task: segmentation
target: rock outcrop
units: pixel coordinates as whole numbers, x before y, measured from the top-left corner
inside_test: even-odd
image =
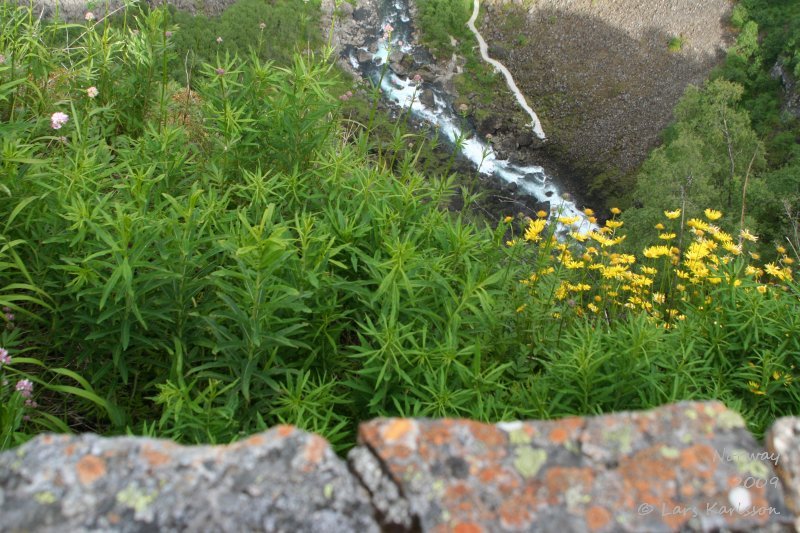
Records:
[[[359,531],[452,531],[456,532],[531,531],[609,532],[616,531],[789,531],[800,503],[800,418],[780,419],[773,427],[764,450],[746,430],[742,418],[717,402],[697,403],[685,402],[642,412],[619,413],[595,417],[487,424],[467,420],[379,419],[361,424],[358,444],[343,462],[323,438],[283,425],[228,446],[188,446],[148,438],[42,435],[17,449],[0,453],[0,513],[3,531]]]

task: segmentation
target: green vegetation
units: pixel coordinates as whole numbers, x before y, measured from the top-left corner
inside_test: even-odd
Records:
[[[341,87],[328,56],[297,52],[287,66],[219,49],[183,84],[169,78],[179,32],[164,9],[129,17],[123,26],[80,24],[43,26],[27,9],[0,5],[0,242],[0,299],[5,327],[0,336],[0,448],[13,446],[44,430],[158,435],[186,442],[228,442],[280,422],[319,432],[341,450],[353,445],[357,422],[377,416],[460,416],[487,421],[549,417],[651,407],[676,400],[717,398],[743,413],[754,431],[762,432],[775,417],[799,412],[796,357],[800,349],[799,287],[791,271],[792,253],[779,249],[777,260],[764,264],[747,254],[750,234],[714,210],[688,222],[676,211],[665,214],[665,230],[637,255],[623,253],[618,210],[601,230],[555,241],[556,221],[546,219],[477,223],[446,209],[454,192],[452,177],[420,173],[426,138],[407,135],[404,115],[377,140],[374,120],[365,125],[343,118]],[[686,135],[725,119],[743,144],[750,132],[745,114],[731,109],[742,92],[721,81],[709,95],[699,90],[685,106]],[[709,179],[723,190],[731,183],[726,172],[712,167]],[[65,29],[74,39],[63,47]]]
[[[724,207],[729,228],[748,227],[761,235],[763,244],[759,251],[769,257],[774,256],[774,245],[789,245],[797,252],[800,248],[800,167],[800,120],[782,111],[782,91],[780,82],[769,75],[777,61],[790,71],[795,68],[800,46],[800,6],[795,2],[769,2],[757,0],[743,0],[734,8],[731,22],[739,31],[735,45],[730,49],[725,62],[702,88],[690,87],[674,111],[676,122],[665,132],[664,145],[653,151],[640,170],[634,192],[624,203],[638,207],[626,211],[626,219],[631,229],[633,249],[645,240],[643,236],[656,223],[662,211],[681,207],[690,216],[697,216],[707,206]]]
[[[678,36],[671,38],[667,46],[667,47],[670,52],[677,52],[681,51],[684,45],[686,40],[683,36]]]
[[[417,4],[418,11],[417,22],[422,32],[422,42],[435,53],[442,56],[448,56],[455,51],[466,52],[474,45],[474,39],[466,24],[472,13],[472,0],[419,0]],[[460,43],[460,48],[454,47],[451,43],[452,37]]]

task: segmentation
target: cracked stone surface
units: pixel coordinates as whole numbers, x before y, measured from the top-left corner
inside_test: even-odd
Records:
[[[786,488],[786,504],[796,515],[800,515],[800,417],[786,417],[778,420],[774,423],[767,435],[765,441],[766,447],[776,465],[776,471]],[[795,528],[800,531],[800,517],[795,521]]]
[[[716,402],[704,403],[680,403],[648,411],[624,413],[588,418],[569,418],[556,421],[515,422],[491,425],[465,420],[378,419],[361,425],[359,436],[362,446],[375,454],[408,503],[411,513],[423,531],[578,531],[780,531],[788,528],[792,517],[783,504],[783,494],[766,451],[757,445],[740,416]]]
[[[288,533],[320,531],[335,532],[357,531],[363,533],[379,531],[367,492],[350,474],[345,463],[337,457],[325,439],[287,426],[280,426],[229,446],[180,446],[169,441],[134,437],[104,438],[89,434],[78,436],[39,436],[17,449],[0,454],[0,530],[5,532],[24,531],[281,531]]]

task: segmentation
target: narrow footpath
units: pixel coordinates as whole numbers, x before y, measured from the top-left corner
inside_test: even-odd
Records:
[[[501,63],[491,58],[488,54],[488,46],[484,39],[475,26],[475,22],[479,13],[480,0],[473,0],[473,12],[467,24],[469,28],[478,40],[481,55],[484,60],[494,66],[496,70],[502,73],[506,80],[508,86],[511,90],[520,106],[529,114],[532,120],[531,126],[535,135],[542,140],[546,140],[546,136],[537,115],[529,105],[514,81],[513,77],[506,67]]]

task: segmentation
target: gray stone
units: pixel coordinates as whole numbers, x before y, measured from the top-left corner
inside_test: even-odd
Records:
[[[434,93],[429,89],[422,89],[419,94],[419,99],[422,104],[432,109],[435,105]]]
[[[776,421],[770,429],[765,439],[766,447],[776,465],[776,471],[783,484],[786,497],[786,504],[796,515],[800,515],[800,417],[785,417]],[[795,528],[800,530],[800,518],[795,523]]]
[[[367,490],[360,486],[323,438],[286,426],[280,426],[228,446],[179,446],[169,441],[130,437],[103,438],[90,434],[75,436],[41,435],[17,449],[0,454],[0,499],[3,531],[80,531],[85,530],[144,531],[345,531],[378,532]]]
[[[716,402],[697,403],[685,402],[651,410],[554,421],[527,421],[493,425],[464,420],[379,419],[361,425],[358,436],[364,453],[371,452],[398,487],[421,531],[648,531],[782,531],[791,525],[791,515],[784,505],[781,485],[775,481],[773,465],[745,427],[742,417]],[[363,479],[370,473],[361,471],[363,463],[350,461],[353,468]]]

